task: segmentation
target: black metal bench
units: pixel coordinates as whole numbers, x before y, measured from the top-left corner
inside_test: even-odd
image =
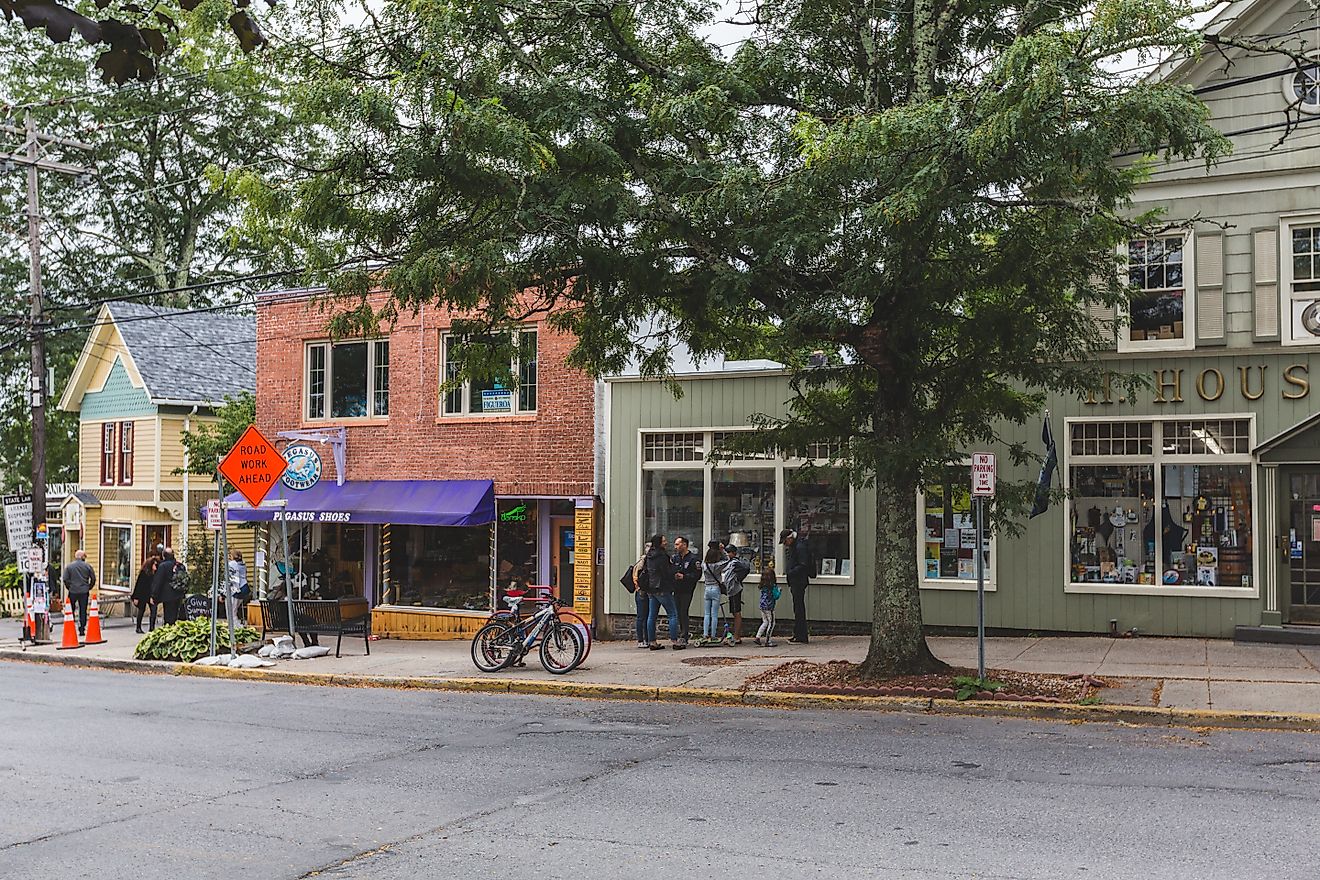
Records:
[[[370,655],[371,612],[367,600],[361,596],[335,600],[292,600],[293,612],[297,633],[304,637],[305,643],[317,644],[316,636],[337,636],[335,656],[339,657],[343,636],[363,636],[367,655]],[[262,600],[260,604],[262,621],[262,639],[269,632],[290,632],[289,619],[289,603],[284,600]]]

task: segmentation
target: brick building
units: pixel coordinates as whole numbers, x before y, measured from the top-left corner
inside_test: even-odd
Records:
[[[527,321],[518,332],[514,388],[472,382],[442,395],[442,376],[451,374],[451,312],[430,306],[402,315],[370,338],[329,340],[324,329],[331,312],[309,291],[282,291],[261,296],[257,312],[257,420],[264,433],[280,442],[293,466],[261,511],[235,511],[235,518],[267,523],[259,529],[265,549],[261,588],[278,594],[287,580],[296,593],[320,596],[365,595],[376,608],[374,629],[381,635],[418,638],[462,636],[484,619],[505,588],[522,583],[550,585],[583,616],[595,612],[600,579],[595,562],[599,539],[597,382],[564,364],[574,340],[549,326],[543,316]],[[288,526],[291,572],[284,577],[282,531]],[[308,489],[302,486],[319,470],[320,480]],[[371,305],[384,305],[383,292]]]

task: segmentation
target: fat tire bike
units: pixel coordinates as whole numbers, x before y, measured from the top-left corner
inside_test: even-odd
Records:
[[[509,616],[493,620],[482,627],[472,638],[471,654],[475,667],[484,672],[496,672],[507,668],[520,661],[539,645],[539,659],[545,671],[558,675],[566,674],[579,666],[586,656],[587,638],[576,626],[558,617],[557,606],[564,604],[551,596],[543,606],[528,618]],[[514,610],[522,597],[509,597]]]

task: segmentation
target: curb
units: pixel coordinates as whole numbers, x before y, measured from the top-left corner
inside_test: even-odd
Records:
[[[162,661],[121,660],[0,650],[0,660],[178,676],[320,686],[526,695],[649,702],[740,706],[777,709],[860,710],[891,712],[917,712],[953,716],[1062,721],[1069,723],[1113,723],[1151,727],[1254,729],[1320,733],[1320,714],[1255,712],[1148,707],[1116,704],[1083,705],[1062,703],[979,700],[962,701],[914,696],[866,696],[581,683],[568,681],[485,678],[425,678],[286,672],[269,669],[237,669]]]

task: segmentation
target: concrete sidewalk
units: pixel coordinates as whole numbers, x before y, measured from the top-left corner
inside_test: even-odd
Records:
[[[1100,692],[1104,703],[1145,707],[1289,714],[1320,713],[1320,648],[1243,644],[1222,640],[1149,638],[1113,639],[1106,637],[1009,637],[987,639],[987,665],[992,668],[1041,673],[1086,674],[1102,677],[1113,686]],[[867,650],[865,637],[816,637],[808,646],[781,642],[777,649],[759,648],[749,640],[738,646],[654,652],[636,648],[633,642],[597,642],[584,666],[567,676],[551,676],[531,657],[526,667],[493,674],[487,678],[669,688],[692,688],[739,692],[752,676],[794,659],[861,661]],[[471,662],[468,641],[372,641],[370,657],[364,654],[362,641],[345,639],[343,657],[281,662],[274,672],[437,680],[482,677]],[[58,653],[53,645],[30,649],[25,653],[81,660],[131,660],[137,640],[131,622],[121,618],[106,621],[107,644]],[[930,637],[934,654],[954,666],[975,667],[975,638]],[[18,654],[18,622],[0,620],[0,653],[11,658]]]

